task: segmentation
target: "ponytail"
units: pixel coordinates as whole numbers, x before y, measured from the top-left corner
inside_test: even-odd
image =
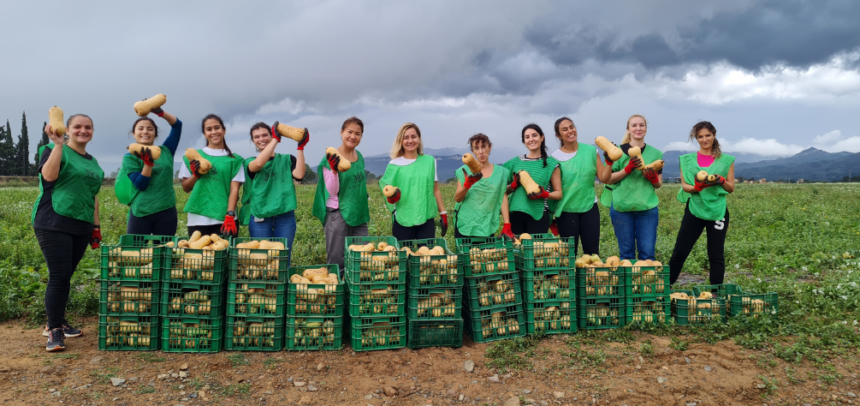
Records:
[[[712,150],[712,155],[715,160],[720,158],[721,154],[721,149],[718,140],[715,138],[713,142]]]
[[[226,128],[222,119],[217,115],[213,114],[209,114],[204,117],[201,123],[201,132],[205,133],[205,122],[210,119],[214,119],[218,121],[221,127],[225,129],[225,136],[223,140],[224,148],[227,151],[230,158],[235,158],[232,152],[228,146],[226,142]],[[206,146],[208,146],[208,138],[206,141]]]

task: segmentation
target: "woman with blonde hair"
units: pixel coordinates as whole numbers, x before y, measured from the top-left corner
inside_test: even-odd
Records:
[[[645,143],[645,137],[647,133],[647,123],[644,117],[638,114],[630,117],[627,122],[627,128],[620,148],[624,153],[618,161],[613,162],[605,155],[606,163],[612,166],[612,173],[605,191],[600,202],[610,208],[610,216],[618,243],[621,260],[637,260],[637,250],[639,260],[655,260],[655,248],[659,213],[657,208],[659,201],[655,190],[662,186],[662,170],[656,171],[650,168],[636,170],[640,165],[647,165],[662,159],[663,153],[654,147]],[[636,146],[641,152],[641,156],[629,156],[629,150]]]
[[[423,154],[423,145],[419,127],[411,122],[401,126],[392,147],[390,162],[378,184],[385,194],[385,186],[392,186],[394,193],[386,197],[388,210],[392,212],[392,235],[399,240],[409,240],[433,238],[435,234],[434,219],[437,213],[441,216],[440,224],[442,237],[446,235],[448,227],[448,220],[438,183],[438,177],[435,159],[431,156]]]

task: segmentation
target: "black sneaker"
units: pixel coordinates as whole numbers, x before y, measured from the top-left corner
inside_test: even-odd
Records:
[[[50,330],[48,340],[46,346],[46,351],[50,352],[61,351],[65,350],[64,341],[65,336],[61,327],[56,329]]]
[[[65,323],[62,325],[62,329],[66,338],[72,338],[80,336],[83,334],[82,330],[74,328]],[[42,332],[42,336],[46,337],[50,337],[49,331],[50,331],[46,325]]]

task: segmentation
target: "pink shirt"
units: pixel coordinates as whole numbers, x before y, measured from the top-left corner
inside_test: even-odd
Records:
[[[715,160],[713,156],[705,155],[701,154],[701,152],[697,152],[697,160],[698,166],[703,167],[708,167],[712,165],[714,161]]]
[[[323,168],[323,176],[325,184],[326,189],[330,195],[326,201],[326,207],[335,209],[339,209],[339,202],[338,198],[339,188],[339,176],[332,171],[326,168]]]

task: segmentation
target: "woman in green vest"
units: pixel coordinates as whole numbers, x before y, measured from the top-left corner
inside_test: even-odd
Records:
[[[392,159],[387,166],[384,174],[378,184],[383,191],[386,186],[390,185],[398,189],[392,197],[386,197],[388,210],[392,212],[392,235],[399,240],[409,240],[433,238],[435,234],[434,219],[438,212],[441,217],[440,224],[442,237],[446,235],[448,227],[447,215],[438,185],[438,177],[435,159],[431,156],[423,154],[423,146],[419,127],[412,123],[406,123],[400,127],[390,154]]]
[[[489,158],[492,148],[492,143],[486,135],[480,133],[471,137],[468,141],[472,153],[482,168],[480,172],[473,174],[468,165],[464,165],[455,172],[458,182],[454,197],[455,203],[455,238],[484,237],[492,237],[499,228],[499,214],[501,213],[503,223],[501,235],[514,239],[510,224],[508,202],[506,191],[510,174],[507,168],[489,163]]]
[[[677,199],[686,205],[673,253],[669,263],[671,285],[676,282],[687,258],[704,229],[706,233],[710,275],[710,284],[723,284],[725,269],[724,246],[729,224],[729,214],[726,196],[734,191],[734,156],[721,153],[719,142],[716,138],[716,128],[709,122],[703,121],[695,124],[689,136],[690,140],[696,140],[700,146],[700,151],[680,156],[682,190],[678,191]],[[696,176],[701,170],[714,177],[701,182]]]
[[[241,215],[242,223],[247,224],[250,237],[264,238],[277,237],[287,239],[287,266],[289,266],[296,229],[295,210],[297,206],[296,191],[293,180],[300,182],[305,176],[305,165],[304,148],[309,140],[309,132],[305,129],[305,137],[298,143],[296,157],[289,154],[275,154],[275,149],[282,140],[282,135],[276,131],[278,122],[272,127],[259,121],[250,128],[251,139],[259,154],[256,158],[250,157],[244,160],[245,181],[243,192]]]
[[[202,157],[211,163],[211,168],[205,175],[199,172],[200,164],[197,160],[189,161],[188,157],[183,157],[184,164],[180,169],[183,190],[190,195],[183,210],[188,213],[187,226],[189,235],[199,230],[203,235],[216,234],[236,237],[238,233],[236,222],[236,209],[239,196],[239,188],[244,181],[243,158],[237,154],[232,153],[225,141],[226,130],[222,119],[214,114],[208,114],[202,121],[201,128],[206,141],[206,147],[198,151]]]
[[[176,198],[173,183],[173,161],[181,136],[182,122],[173,115],[164,111],[160,107],[152,110],[153,113],[167,121],[171,128],[169,135],[160,147],[161,153],[159,159],[153,159],[151,150],[147,148],[139,152],[125,154],[117,178],[115,192],[120,202],[130,206],[127,227],[127,234],[146,235],[167,235],[172,236],[176,234],[177,224]],[[154,148],[154,143],[158,135],[158,127],[151,117],[141,117],[136,120],[132,128],[132,134],[136,143]]]
[[[554,222],[561,237],[573,237],[575,249],[580,241],[585,254],[599,254],[600,226],[600,214],[594,185],[596,177],[606,183],[611,175],[611,168],[600,159],[596,147],[578,142],[578,134],[576,126],[569,117],[561,117],[554,124],[555,134],[559,141],[561,147],[550,155],[560,163],[563,197],[556,206]]]
[[[504,167],[510,171],[506,193],[511,194],[510,200],[510,220],[512,232],[517,235],[524,233],[535,234],[546,233],[550,226],[552,214],[549,200],[557,201],[562,198],[561,177],[558,160],[547,155],[544,132],[537,124],[527,124],[521,132],[521,140],[528,149],[528,153],[511,159],[505,163]],[[539,192],[533,193],[528,193],[519,181],[519,171],[526,171],[540,188]]]
[[[365,163],[362,155],[356,148],[360,144],[364,129],[363,121],[356,117],[350,117],[344,121],[340,134],[343,143],[337,148],[339,155],[327,153],[318,166],[318,173],[321,178],[317,185],[313,208],[313,213],[323,224],[326,241],[327,263],[339,265],[340,269],[344,270],[345,237],[368,236],[369,211],[365,169]],[[337,167],[341,156],[350,162],[350,169],[340,172]]]
[[[624,153],[620,159],[612,164],[612,172],[606,189],[612,188],[609,193],[604,192],[605,198],[601,196],[601,202],[610,207],[610,216],[618,243],[621,259],[635,261],[638,255],[638,260],[655,260],[655,248],[659,216],[656,189],[662,186],[662,170],[656,171],[650,168],[642,171],[637,170],[640,160],[645,166],[662,159],[663,153],[653,146],[645,144],[645,137],[647,133],[647,122],[642,115],[633,115],[628,119],[626,132],[620,146]],[[631,158],[628,154],[630,147],[638,147],[641,151],[641,159],[637,157]]]
[[[45,293],[45,308],[48,321],[42,335],[48,337],[46,350],[50,352],[65,350],[64,338],[81,336],[82,331],[70,326],[64,316],[69,297],[71,278],[88,245],[93,249],[98,249],[102,238],[99,226],[99,215],[98,194],[105,174],[96,159],[85,150],[93,135],[93,122],[87,115],[76,114],[69,117],[66,123],[66,134],[68,141],[64,143],[64,135],[47,124],[45,132],[53,143],[39,148],[39,177],[40,193],[34,204],[31,219],[34,231],[47,265],[49,277]]]

